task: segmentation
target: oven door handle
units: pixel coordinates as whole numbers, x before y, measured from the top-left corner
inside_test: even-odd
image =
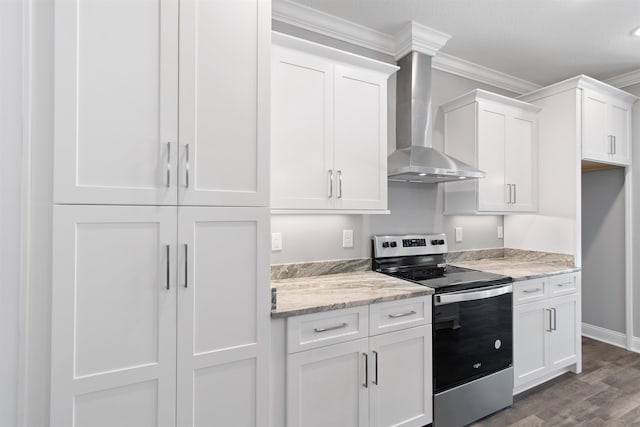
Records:
[[[506,285],[502,284],[496,286],[484,288],[477,290],[455,292],[437,295],[435,296],[434,303],[435,306],[459,302],[485,299],[513,292],[513,285],[511,284]]]

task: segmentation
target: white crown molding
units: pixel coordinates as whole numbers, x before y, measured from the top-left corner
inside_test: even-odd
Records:
[[[622,88],[636,84],[640,83],[640,69],[639,69],[604,80],[604,82],[610,85],[614,86],[618,88]]]
[[[520,94],[525,94],[541,88],[541,86],[531,82],[468,61],[440,52],[434,58],[432,64],[433,68],[493,86],[508,90]]]
[[[542,87],[533,83],[438,51],[449,39],[449,35],[417,23],[413,22],[408,23],[397,35],[393,36],[298,3],[287,0],[274,0],[272,6],[272,18],[277,21],[388,55],[397,59],[412,49],[434,56],[433,67],[439,70],[520,94],[531,92]]]
[[[451,37],[450,35],[425,26],[413,21],[411,21],[394,36],[395,46],[394,58],[397,60],[401,58],[411,51],[416,51],[431,56],[435,56],[438,52],[447,42]]]
[[[282,0],[272,2],[272,18],[275,20],[356,45],[370,49],[394,57],[395,47],[393,36],[361,25],[291,1]]]

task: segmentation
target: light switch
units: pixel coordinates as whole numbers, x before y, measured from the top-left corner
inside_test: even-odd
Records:
[[[274,233],[272,233],[271,247],[272,251],[281,251],[282,249],[282,233],[278,232]]]
[[[353,230],[343,230],[343,248],[352,248],[353,246]]]
[[[461,243],[463,240],[463,228],[461,227],[455,227],[455,240],[457,243]]]

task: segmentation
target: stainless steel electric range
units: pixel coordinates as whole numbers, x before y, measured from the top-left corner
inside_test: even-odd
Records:
[[[447,265],[445,256],[448,251],[445,234],[427,234],[422,235],[377,235],[372,237],[373,261],[373,270],[434,288],[433,307],[433,349],[434,427],[462,426],[513,404],[512,331],[512,277]]]

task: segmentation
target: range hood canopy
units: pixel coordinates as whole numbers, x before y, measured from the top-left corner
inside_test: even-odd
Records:
[[[412,51],[398,61],[400,68],[397,74],[396,143],[397,149],[388,158],[388,177],[390,181],[416,182],[423,183],[436,183],[481,178],[485,177],[485,173],[463,162],[432,148],[431,139],[432,126],[431,93],[431,56],[414,51]]]

